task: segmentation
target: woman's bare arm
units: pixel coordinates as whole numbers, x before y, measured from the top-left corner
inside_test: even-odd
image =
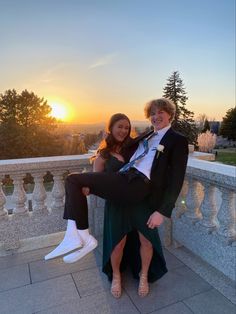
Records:
[[[98,155],[95,159],[93,165],[93,172],[102,172],[104,171],[105,163],[105,159],[100,156],[102,155]]]

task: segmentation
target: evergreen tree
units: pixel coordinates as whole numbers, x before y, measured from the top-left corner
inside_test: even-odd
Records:
[[[228,138],[228,140],[236,140],[236,107],[235,107],[228,110],[225,117],[223,119],[220,129],[220,135],[221,135]]]
[[[172,125],[175,130],[181,133],[186,136],[191,144],[196,144],[197,138],[197,129],[193,119],[194,113],[190,111],[186,108],[186,101],[189,99],[186,95],[185,88],[182,80],[179,75],[178,71],[174,71],[170,77],[168,78],[167,83],[163,90],[163,97],[168,98],[172,100],[176,106],[176,114]]]
[[[203,127],[203,131],[202,129],[201,133],[205,133],[206,131],[210,131],[210,125],[208,119],[205,119],[204,126]]]
[[[32,92],[31,93],[26,90],[19,94],[14,90],[7,90],[4,94],[0,94],[0,159],[4,159],[32,157],[56,155],[60,154],[61,147],[59,138],[52,132],[56,126],[56,119],[51,117],[50,115],[51,108],[44,99],[37,96]]]

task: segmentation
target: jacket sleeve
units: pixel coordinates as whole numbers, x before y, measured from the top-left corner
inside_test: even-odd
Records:
[[[165,216],[170,218],[172,211],[175,206],[175,203],[178,197],[182,187],[186,170],[187,163],[188,157],[188,142],[186,138],[181,135],[174,143],[169,162],[169,175],[167,188],[165,189],[164,194],[162,201],[160,205],[156,210]]]

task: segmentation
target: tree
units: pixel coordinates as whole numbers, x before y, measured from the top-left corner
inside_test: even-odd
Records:
[[[195,120],[196,125],[198,130],[198,133],[201,133],[204,127],[204,126],[206,119],[208,119],[206,115],[207,114],[199,114]]]
[[[210,125],[208,119],[205,119],[204,125],[203,128],[202,133],[205,133],[206,131],[210,131]]]
[[[60,154],[61,145],[59,137],[53,133],[56,127],[56,119],[50,116],[51,109],[46,100],[37,96],[32,92],[25,90],[20,94],[17,94],[16,90],[7,90],[4,94],[0,94],[0,158],[4,159],[32,157],[56,155]]]
[[[181,133],[186,136],[191,144],[196,144],[197,136],[197,129],[193,119],[194,113],[190,111],[186,107],[186,101],[189,99],[186,95],[185,88],[178,72],[179,71],[174,71],[172,75],[168,78],[167,83],[163,90],[163,96],[172,100],[176,106],[176,114],[172,125],[175,130]]]
[[[236,107],[229,109],[226,113],[226,115],[223,119],[220,129],[220,135],[221,135],[228,138],[228,140],[236,140]]]

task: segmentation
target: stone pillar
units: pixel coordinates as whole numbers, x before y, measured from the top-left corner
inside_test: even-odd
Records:
[[[64,200],[65,190],[63,178],[63,174],[66,172],[61,170],[55,171],[55,169],[52,173],[53,175],[54,183],[52,191],[52,199],[53,197],[52,209],[55,210],[62,209],[64,206]]]
[[[221,236],[231,239],[236,239],[236,232],[235,228],[236,224],[236,218],[235,197],[235,192],[226,188],[222,187],[220,187],[220,191],[222,192],[222,200],[220,208],[217,216],[219,223],[219,228],[216,232]]]
[[[36,213],[42,213],[47,212],[47,206],[45,205],[45,201],[47,197],[43,182],[45,173],[39,172],[32,172],[32,175],[34,179],[35,184],[33,192],[33,202],[34,200],[33,208],[33,212]]]
[[[217,226],[217,222],[216,218],[217,214],[217,208],[215,198],[216,186],[211,183],[210,183],[203,181],[202,182],[204,189],[204,198],[200,208],[202,215],[202,219],[203,220],[199,221],[199,224],[209,229],[213,229]]]
[[[23,179],[25,175],[23,174],[16,174],[12,175],[14,187],[14,190],[12,195],[12,199],[15,204],[13,211],[14,214],[18,214],[27,212],[28,210],[25,205],[25,203],[27,199],[25,191],[23,185]]]
[[[195,179],[191,177],[189,177],[187,178],[188,184],[188,190],[186,198],[186,201],[187,211],[185,211],[184,215],[185,217],[194,221],[198,221],[199,220],[201,216],[199,211],[199,207],[200,203],[198,195],[198,180]]]
[[[0,177],[0,219],[4,217],[8,214],[7,210],[4,207],[5,202],[6,204],[6,198],[3,192],[2,187],[2,177]]]

